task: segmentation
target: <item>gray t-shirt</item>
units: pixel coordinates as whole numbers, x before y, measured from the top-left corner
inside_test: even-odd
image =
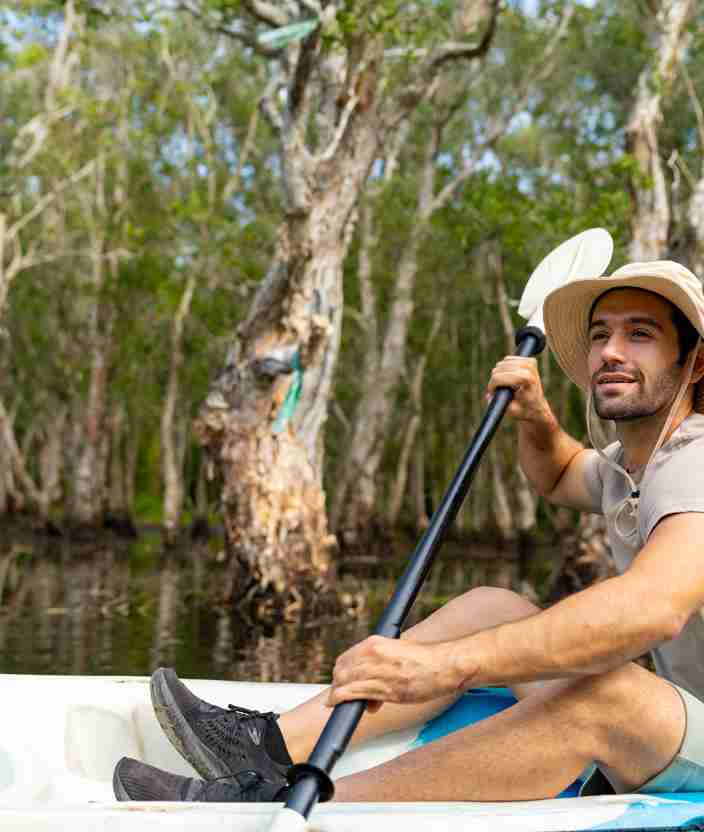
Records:
[[[593,512],[606,515],[608,536],[617,569],[622,573],[627,569],[660,520],[669,515],[686,512],[704,512],[704,414],[692,413],[672,434],[655,455],[645,478],[641,481],[644,469],[632,475],[640,490],[640,502],[638,518],[638,535],[629,543],[616,533],[610,516],[613,508],[631,492],[626,478],[594,454],[586,465],[586,483],[593,500]],[[704,701],[704,608],[692,616],[678,638],[652,650],[655,666],[659,675],[683,687]],[[604,449],[607,456],[622,465],[623,450],[619,441]],[[622,516],[621,528],[628,527],[628,517],[624,525]]]

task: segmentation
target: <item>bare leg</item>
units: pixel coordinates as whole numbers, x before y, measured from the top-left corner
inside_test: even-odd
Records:
[[[538,612],[539,608],[513,592],[497,588],[477,588],[457,597],[404,633],[402,637],[425,643],[431,643],[454,639],[491,627],[530,616]],[[332,711],[324,705],[328,691],[324,692],[281,716],[278,722],[294,762],[306,760]],[[445,709],[455,701],[455,696],[441,698],[417,705],[402,705],[386,704],[375,714],[365,714],[354,736],[353,745],[389,732],[425,722]],[[514,693],[521,698],[536,689],[540,683],[516,686]]]
[[[343,801],[447,801],[464,800],[495,801],[538,799],[553,797],[570,784],[592,760],[604,764],[621,792],[636,789],[666,767],[679,749],[685,728],[685,711],[679,695],[669,684],[633,663],[607,674],[578,680],[554,681],[535,691],[510,709],[375,768],[336,781],[336,799]]]

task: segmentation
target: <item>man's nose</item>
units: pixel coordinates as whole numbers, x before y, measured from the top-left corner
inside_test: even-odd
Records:
[[[605,363],[622,363],[624,359],[624,341],[618,334],[614,333],[602,344],[601,357]]]

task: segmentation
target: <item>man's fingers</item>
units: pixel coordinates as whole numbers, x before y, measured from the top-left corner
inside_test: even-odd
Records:
[[[333,685],[330,689],[327,702],[326,703],[328,707],[333,707],[345,701],[360,700],[366,700],[371,704],[376,703],[375,711],[389,698],[389,692],[385,690],[383,686],[371,680],[366,680],[361,682],[353,682],[347,685],[341,686]]]

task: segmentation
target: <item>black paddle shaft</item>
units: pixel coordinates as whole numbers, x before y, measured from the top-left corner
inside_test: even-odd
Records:
[[[473,476],[485,450],[496,431],[514,395],[511,388],[499,388],[495,393],[456,474],[411,557],[394,593],[378,623],[375,634],[391,638],[399,638],[404,623],[429,571],[447,529],[454,520],[470,486]],[[313,750],[308,762],[292,766],[287,776],[292,786],[285,806],[307,818],[318,800],[330,800],[335,790],[329,774],[339,757],[345,750],[366,708],[366,700],[356,700],[342,703],[334,708]],[[537,327],[527,326],[518,331],[516,338],[518,357],[529,357],[539,354],[545,347],[545,334]]]

